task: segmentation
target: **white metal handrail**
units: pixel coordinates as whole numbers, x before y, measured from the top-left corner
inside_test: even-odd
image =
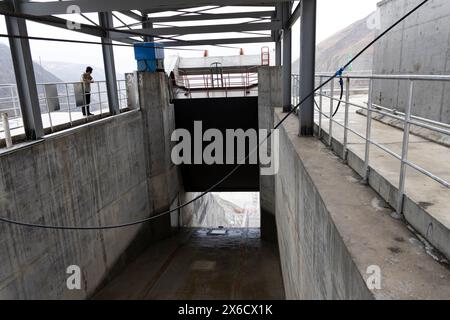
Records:
[[[51,131],[54,132],[55,121],[52,117],[58,118],[58,114],[66,120],[56,119],[59,125],[69,123],[71,127],[75,118],[81,118],[75,114],[82,112],[81,106],[77,106],[76,100],[77,96],[74,87],[81,82],[59,82],[55,83],[41,83],[37,84],[39,103],[43,119],[47,119],[44,123],[46,127],[50,127]],[[15,84],[0,84],[0,112],[8,112],[11,131],[23,127],[19,98]],[[108,111],[107,105],[107,98],[106,81],[97,81],[91,85],[91,103],[89,104],[91,111],[102,115]],[[117,80],[119,108],[124,110],[128,106],[127,97],[126,80]],[[57,95],[47,96],[45,87],[47,85],[56,85]],[[50,110],[49,105],[49,101],[54,101],[57,100],[61,109],[54,111]],[[0,123],[0,132],[3,132],[3,128]],[[89,122],[89,116],[84,119]]]
[[[316,95],[319,99],[318,107],[319,117],[319,136],[321,139],[323,130],[322,121],[323,116],[329,119],[328,145],[331,146],[333,137],[333,123],[344,129],[343,153],[342,158],[347,161],[348,151],[348,133],[351,132],[365,141],[364,172],[363,178],[368,182],[369,176],[370,146],[373,145],[397,159],[401,162],[399,176],[399,197],[396,210],[399,214],[403,213],[406,176],[406,168],[410,167],[439,183],[445,187],[450,189],[450,182],[434,174],[409,160],[408,161],[409,142],[411,125],[417,126],[446,135],[450,135],[450,125],[433,120],[413,115],[412,111],[415,83],[418,81],[431,81],[450,82],[450,76],[444,75],[344,75],[345,85],[345,97],[341,99],[335,97],[335,90],[334,81],[331,81],[327,89],[321,88]],[[409,85],[409,89],[408,102],[404,113],[382,106],[377,105],[373,103],[372,98],[373,86],[374,80],[391,80],[408,81]],[[402,144],[402,151],[399,155],[385,146],[375,141],[371,137],[372,125],[372,113],[378,113],[397,120],[402,121],[404,126]],[[368,99],[365,105],[350,102],[351,82],[353,79],[364,80],[368,80]],[[366,134],[364,135],[349,127],[349,107],[352,106],[363,109],[367,111],[366,124]],[[334,106],[335,101],[341,102],[345,108],[345,113],[344,124],[334,119],[333,120]],[[300,79],[299,75],[293,75],[294,103],[300,101],[299,93],[300,83]],[[320,84],[334,74],[320,73],[315,75]],[[323,109],[323,97],[330,99],[330,110],[326,112]],[[325,94],[326,89],[329,93]]]

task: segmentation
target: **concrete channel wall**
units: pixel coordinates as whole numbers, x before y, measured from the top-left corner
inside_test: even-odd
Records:
[[[275,178],[275,199],[277,232],[285,291],[287,299],[450,299],[450,272],[447,265],[437,262],[427,252],[425,247],[403,221],[394,219],[391,215],[392,211],[372,188],[362,182],[358,174],[345,164],[317,138],[298,137],[298,119],[290,116],[280,130],[280,169]],[[277,109],[274,121],[279,121],[284,115]]]
[[[390,33],[375,44],[374,52],[373,73],[377,74],[450,75],[450,0],[432,0],[394,29]],[[450,124],[450,82],[417,82],[415,88],[413,114],[433,120]],[[408,101],[409,86],[408,81],[388,80],[375,80],[373,96],[374,103],[399,110],[404,112]],[[380,32],[386,29],[407,12],[419,3],[418,1],[404,0],[384,0],[379,3]]]
[[[282,107],[282,71],[281,67],[261,67],[257,69],[259,82],[258,89],[258,117],[259,129],[272,130],[274,121],[274,112],[275,108]],[[261,219],[261,235],[262,239],[273,242],[277,241],[275,214],[275,176],[260,176],[260,197]],[[271,143],[268,143],[268,152],[271,153],[272,149]]]
[[[276,178],[276,214],[282,270],[287,299],[371,299],[372,295],[365,285],[363,278],[356,267],[335,226],[325,203],[321,198],[314,181],[309,175],[289,138],[288,133],[284,130],[280,131],[280,154],[284,155],[280,158],[280,171]]]
[[[140,73],[133,76],[138,89],[140,110],[134,110],[49,136],[35,143],[26,143],[12,150],[0,152],[0,214],[11,219],[39,224],[89,226],[118,224],[145,218],[177,204],[181,190],[178,170],[170,162],[170,145],[161,141],[169,141],[174,125],[173,106],[169,104],[165,74]],[[0,223],[0,299],[42,299],[87,298],[153,240],[160,239],[171,234],[171,220],[169,215],[146,224],[122,229],[98,231],[62,231],[27,228]],[[82,290],[69,291],[66,286],[66,268],[71,265],[80,266],[82,273]]]

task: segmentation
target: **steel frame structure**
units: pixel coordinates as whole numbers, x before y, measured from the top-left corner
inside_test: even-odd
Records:
[[[67,14],[69,6],[78,6],[82,14],[96,12],[99,16],[99,26],[90,21],[73,30],[101,38],[107,82],[109,104],[111,114],[118,113],[117,90],[114,68],[114,53],[111,45],[114,41],[129,44],[141,41],[155,41],[166,47],[237,44],[242,43],[259,43],[276,42],[276,65],[280,65],[283,56],[284,108],[291,107],[291,43],[292,39],[291,28],[301,16],[314,16],[302,21],[301,54],[301,69],[308,77],[302,77],[301,92],[305,92],[314,85],[314,75],[304,66],[309,65],[314,70],[315,13],[316,0],[151,0],[73,0],[40,2],[25,0],[0,0],[0,11],[20,14],[23,18],[6,16],[9,34],[27,37],[26,24],[24,18],[56,27],[67,28],[69,21],[55,15]],[[10,38],[10,43],[20,100],[24,117],[25,129],[28,139],[37,139],[43,136],[42,123],[35,93],[36,84],[34,73],[30,72],[32,63],[28,39],[18,39]],[[302,121],[303,132],[307,134],[312,131],[313,123],[309,116],[313,109],[312,101],[303,106],[307,116]],[[117,12],[137,22],[127,25],[118,17]],[[198,40],[186,40],[182,37],[203,34],[205,38]],[[212,33],[227,33],[228,37],[220,38],[208,37]],[[247,37],[230,37],[228,33],[246,33]],[[214,23],[218,20],[226,20],[231,23]],[[236,6],[245,7],[245,10],[235,10]],[[292,11],[294,1],[298,3],[297,7]],[[114,19],[118,20],[121,24],[114,25]],[[305,49],[313,44],[313,49]]]

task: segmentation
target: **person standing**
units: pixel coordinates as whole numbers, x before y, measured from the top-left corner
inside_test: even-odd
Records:
[[[90,113],[91,91],[91,83],[93,83],[94,82],[92,76],[93,68],[91,67],[86,67],[86,72],[82,74],[81,79],[81,81],[83,84],[85,99],[85,106],[82,107],[82,112],[84,116],[91,116],[94,114]]]

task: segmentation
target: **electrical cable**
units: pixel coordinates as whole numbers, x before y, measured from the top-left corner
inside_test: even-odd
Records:
[[[189,205],[205,196],[226,180],[238,170],[257,149],[256,147],[253,151],[248,154],[244,160],[239,162],[229,173],[212,186],[189,201],[181,205],[153,216],[132,222],[106,226],[76,227],[78,226],[60,226],[54,225],[36,224],[12,220],[4,217],[0,217],[0,222],[26,227],[34,228],[58,230],[106,230],[122,228],[138,225],[145,223],[179,210]],[[315,93],[336,78],[341,77],[346,68],[349,66],[375,43],[383,37],[390,31],[428,2],[430,0],[423,0],[420,4],[415,7],[405,15],[383,32],[381,33],[365,47],[343,67],[307,95],[288,113],[283,117],[273,129],[274,130],[278,129],[286,120],[291,115],[306,101],[312,97],[314,98]],[[271,131],[265,139],[259,144],[261,145],[270,138],[274,131]]]
[[[332,115],[332,118],[334,118],[337,113],[338,112],[341,105],[342,100],[344,91],[344,85],[343,80],[341,75],[339,80],[340,88],[340,96],[338,104],[336,109]],[[334,97],[330,97],[331,101],[333,98]]]
[[[341,105],[341,104],[344,92],[344,88],[343,81],[342,77],[340,77],[340,82],[339,80],[340,86],[340,96],[337,107],[336,108],[332,115],[332,117],[333,119],[339,110]],[[314,98],[314,103],[316,107],[316,108],[320,113],[320,108],[317,103],[315,99]],[[323,115],[327,118],[329,118],[330,117],[324,114]]]

